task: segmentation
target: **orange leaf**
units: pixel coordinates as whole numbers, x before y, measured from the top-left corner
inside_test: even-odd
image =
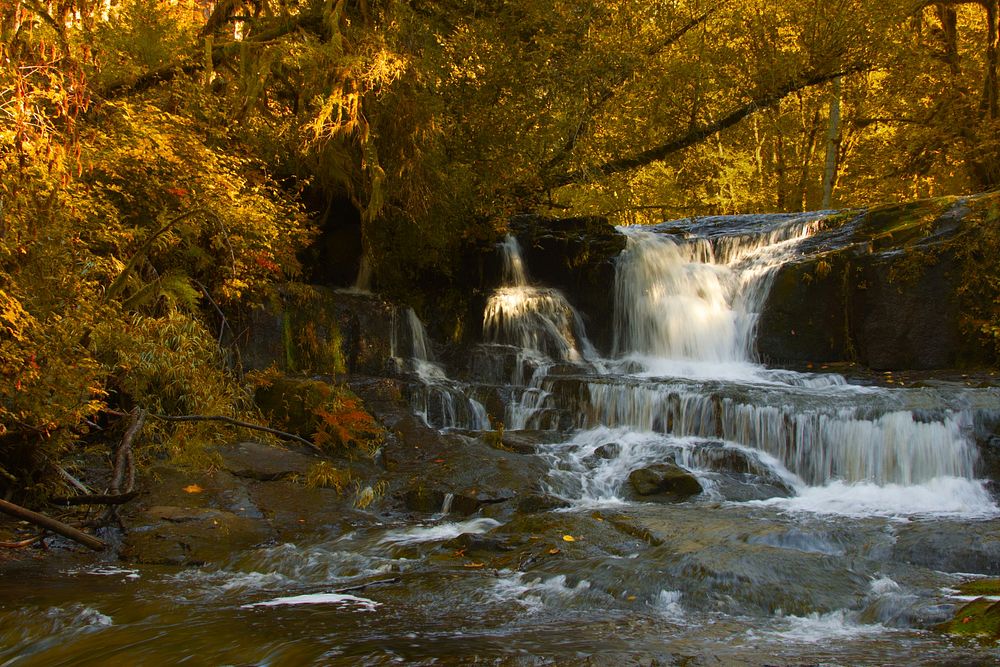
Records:
[[[183,488],[183,491],[190,494],[195,494],[203,492],[205,490],[197,484],[192,484]]]

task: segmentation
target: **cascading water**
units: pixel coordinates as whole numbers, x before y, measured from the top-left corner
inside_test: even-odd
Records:
[[[489,339],[471,358],[469,384],[448,379],[415,312],[397,311],[391,350],[419,415],[434,426],[488,428],[478,396],[495,411],[504,403],[506,428],[548,430],[502,438],[463,433],[386,443],[382,468],[364,461],[351,471],[375,468],[394,492],[373,509],[333,504],[334,489],[301,489],[291,480],[268,482],[214,474],[195,497],[197,510],[163,507],[190,520],[133,532],[125,538],[157,560],[65,570],[61,554],[0,573],[0,663],[106,665],[110,654],[134,663],[295,664],[575,663],[596,661],[609,664],[884,665],[996,664],[996,644],[952,640],[934,629],[965,608],[953,589],[972,576],[1000,574],[1000,519],[977,474],[971,432],[994,433],[1000,421],[1000,388],[937,380],[925,387],[884,388],[849,385],[843,377],[767,369],[752,362],[752,328],[772,268],[791,255],[816,218],[786,216],[687,222],[683,230],[628,230],[629,248],[620,259],[618,360],[594,359],[575,315],[557,292],[531,286],[515,241],[503,244],[508,276],[484,318]],[[195,523],[194,541],[227,542],[246,530],[255,545],[207,567],[169,565],[173,530]],[[702,492],[684,499],[640,494],[629,475],[658,468],[694,477]],[[258,538],[249,510],[266,516]],[[172,481],[165,498],[182,503]]]
[[[426,424],[441,428],[458,428],[474,430],[488,430],[490,426],[485,408],[480,402],[469,396],[465,387],[449,379],[443,366],[435,360],[431,344],[423,324],[411,307],[404,311],[403,323],[394,320],[391,344],[393,357],[398,359],[397,364],[415,375],[418,384],[410,390],[410,400],[413,410]],[[399,339],[409,340],[411,353],[407,359],[398,358]]]
[[[975,475],[977,455],[971,436],[972,413],[960,403],[928,413],[919,409],[922,393],[849,386],[842,377],[769,370],[754,362],[753,333],[776,269],[795,255],[797,246],[822,223],[822,213],[798,216],[751,216],[707,219],[689,226],[682,236],[669,224],[651,228],[622,228],[628,243],[618,262],[615,289],[615,349],[624,375],[607,374],[577,382],[581,389],[563,400],[563,408],[575,413],[582,443],[591,446],[585,431],[605,428],[651,434],[637,439],[629,437],[619,457],[580,464],[582,450],[571,443],[553,450],[557,494],[586,503],[627,496],[626,477],[630,471],[659,460],[676,460],[707,476],[698,456],[690,457],[692,437],[749,449],[774,468],[774,474],[788,479],[799,496],[837,487],[850,496],[859,486],[905,497],[901,504],[890,498],[892,507],[906,507],[906,489],[949,480],[941,506],[946,511],[992,511],[994,506]],[[910,508],[916,512],[935,511],[923,501]],[[567,469],[586,479],[568,482]],[[742,227],[737,234],[725,234],[736,222]],[[553,392],[553,379],[548,379],[544,389]]]
[[[616,276],[615,351],[621,355],[641,358],[651,363],[655,360],[694,362],[705,364],[743,364],[753,360],[753,332],[774,272],[794,250],[796,243],[806,237],[817,226],[817,215],[813,214],[784,221],[776,228],[757,233],[717,238],[699,237],[680,239],[652,228],[619,228],[628,238],[627,247],[620,258]]]
[[[578,314],[558,290],[529,285],[519,245],[513,236],[508,236],[501,246],[504,268],[504,284],[491,295],[485,308],[483,328],[485,341],[510,345],[542,358],[578,364],[585,359],[593,359],[597,356],[585,334],[582,322]]]
[[[512,429],[539,428],[555,429],[559,419],[553,420],[551,394],[542,386],[550,370],[557,362],[599,368],[598,356],[586,335],[584,326],[578,313],[558,290],[530,285],[519,244],[514,236],[508,236],[500,246],[504,270],[503,285],[495,290],[485,306],[483,328],[485,341],[495,346],[507,346],[507,357],[513,356],[513,369],[505,381],[517,388],[514,400],[508,401],[504,422]]]

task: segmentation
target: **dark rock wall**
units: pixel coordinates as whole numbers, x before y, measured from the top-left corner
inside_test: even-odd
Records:
[[[810,254],[779,269],[758,325],[757,350],[763,361],[774,365],[850,361],[878,370],[916,370],[990,366],[995,360],[977,337],[963,331],[963,289],[971,277],[961,249],[977,243],[980,230],[970,219],[970,200],[941,199],[890,206],[833,219],[829,228],[806,243]],[[972,203],[973,209],[983,209],[990,201],[981,197]]]

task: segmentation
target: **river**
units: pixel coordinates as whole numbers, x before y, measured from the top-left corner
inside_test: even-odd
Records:
[[[954,640],[933,630],[963,602],[954,587],[971,578],[1000,574],[1000,510],[981,475],[975,431],[1000,412],[1000,389],[944,380],[894,388],[840,375],[767,368],[754,358],[754,329],[775,268],[792,257],[823,216],[815,215],[705,219],[680,236],[673,226],[621,230],[629,239],[617,269],[614,351],[603,358],[588,341],[583,320],[558,291],[532,282],[514,237],[502,244],[507,276],[484,312],[484,342],[462,383],[449,378],[412,310],[400,316],[399,367],[414,379],[413,410],[436,428],[488,430],[484,391],[504,388],[507,430],[550,433],[536,453],[549,468],[542,485],[556,504],[551,510],[458,516],[447,510],[416,518],[387,515],[357,526],[346,525],[309,543],[267,544],[217,566],[186,569],[82,562],[67,554],[7,567],[0,581],[0,665],[180,664],[203,665],[389,664],[772,665],[997,664],[1000,652],[995,645]],[[640,495],[629,475],[665,463],[697,480],[698,493],[672,498]]]

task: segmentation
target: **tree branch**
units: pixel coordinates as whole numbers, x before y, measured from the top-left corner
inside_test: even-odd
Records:
[[[669,156],[733,126],[752,115],[779,102],[792,93],[830,81],[837,77],[865,70],[869,66],[859,64],[833,72],[813,74],[804,78],[792,80],[772,91],[760,95],[715,121],[697,126],[663,144],[640,152],[635,155],[611,160],[590,170],[578,170],[551,177],[546,184],[549,187],[558,187],[586,181],[593,174],[604,176],[630,171],[664,159]]]
[[[98,539],[62,522],[4,500],[0,500],[0,511],[19,519],[24,520],[75,541],[96,551],[103,551],[106,547],[105,543]]]
[[[594,115],[610,101],[614,98],[622,85],[640,68],[641,64],[621,71],[614,82],[608,84],[596,99],[589,105],[575,130],[565,143],[547,163],[544,168],[544,173],[549,172],[570,156],[580,138],[587,130]],[[723,3],[719,3],[705,11],[701,15],[693,17],[676,31],[668,35],[662,40],[649,47],[644,54],[647,59],[651,59],[664,51],[681,39],[684,35],[700,25],[718,11]]]
[[[267,42],[299,30],[309,31],[324,40],[328,38],[328,29],[320,14],[304,14],[293,18],[286,17],[271,28],[255,34],[245,40],[227,43],[213,47],[212,52],[213,67],[223,64],[239,54],[242,46]],[[195,59],[190,62],[175,63],[147,72],[132,79],[114,83],[96,93],[104,99],[114,99],[141,92],[182,75],[191,75],[204,69],[206,58]]]
[[[189,422],[210,421],[226,423],[237,427],[269,433],[285,439],[293,440],[303,444],[318,452],[323,452],[316,444],[297,435],[276,429],[230,418],[225,416],[211,415],[194,415],[172,416],[153,414],[152,418],[170,422]]]

